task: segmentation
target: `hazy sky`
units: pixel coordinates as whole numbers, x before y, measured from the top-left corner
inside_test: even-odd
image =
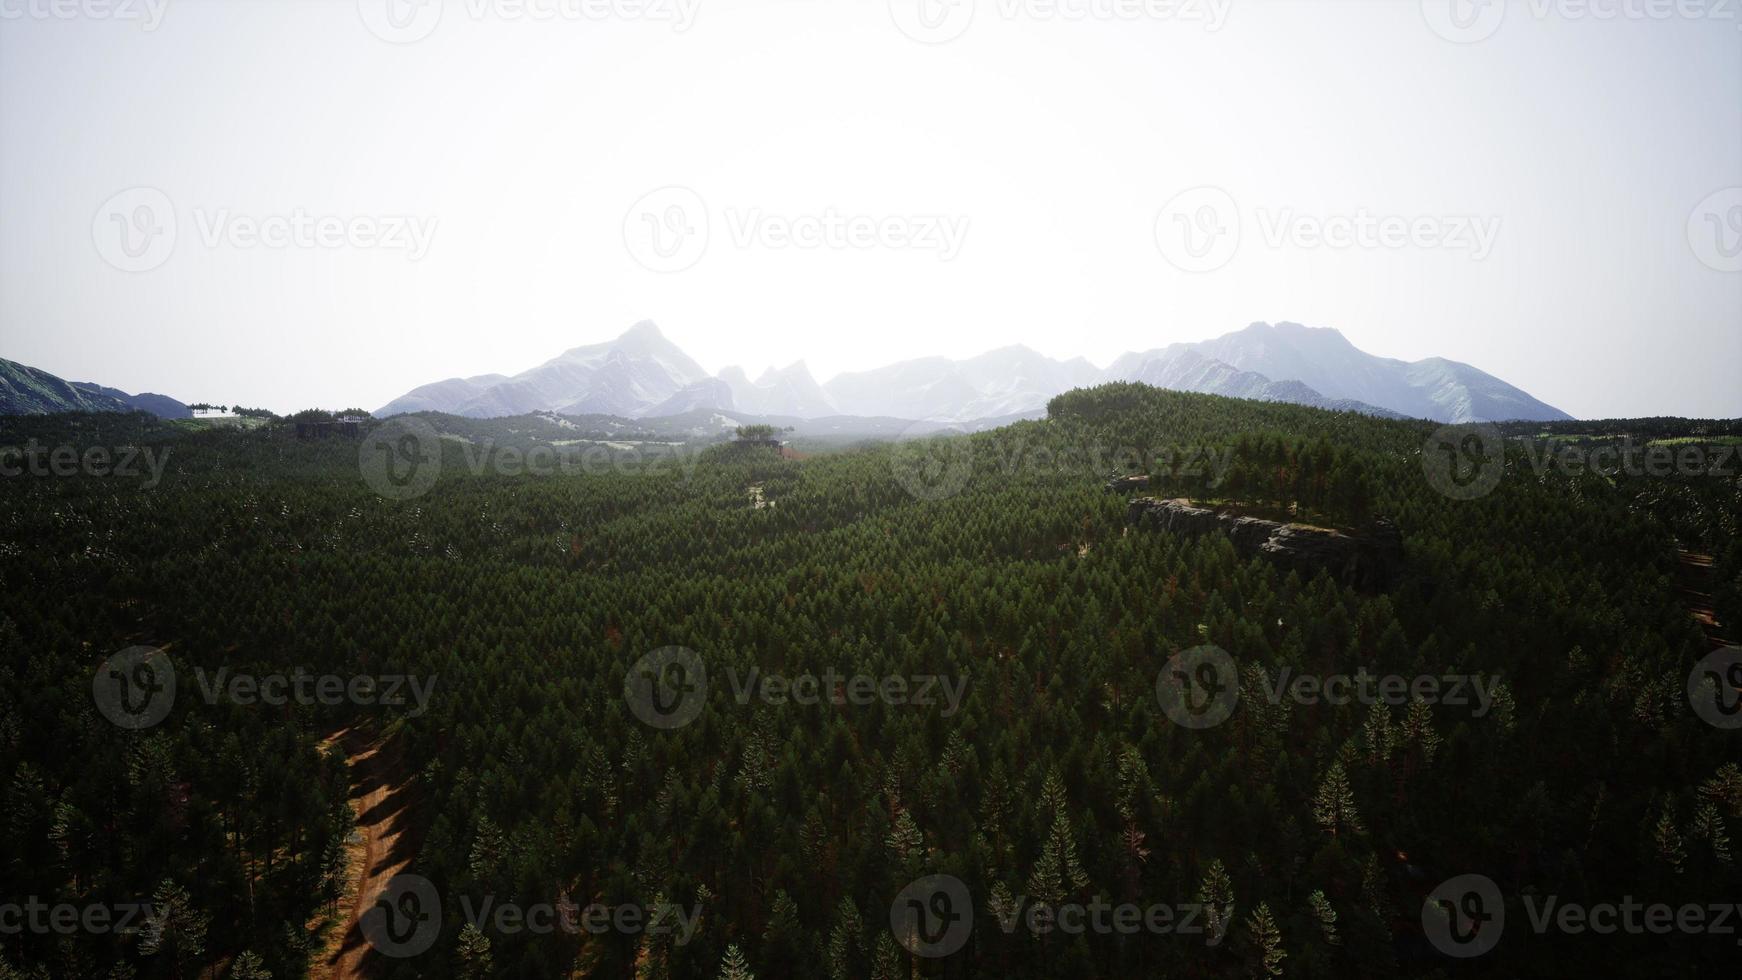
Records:
[[[273,408],[378,406],[418,384],[462,374],[519,371],[650,317],[709,370],[806,359],[818,377],[929,353],[964,356],[1012,343],[1104,364],[1120,352],[1212,337],[1263,319],[1333,326],[1373,354],[1466,360],[1576,415],[1742,415],[1742,11],[1687,17],[1650,0],[1521,1],[1503,6],[1446,0],[422,0],[0,0],[0,354],[74,380]]]

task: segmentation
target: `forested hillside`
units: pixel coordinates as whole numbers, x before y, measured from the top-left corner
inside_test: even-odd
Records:
[[[153,903],[157,929],[0,934],[0,976],[303,976],[345,942],[352,778],[334,732],[359,724],[393,748],[405,861],[440,897],[440,930],[418,956],[368,955],[374,976],[765,978],[1714,975],[1738,962],[1734,935],[1535,932],[1526,900],[1706,904],[1742,898],[1731,842],[1742,832],[1742,750],[1689,704],[1688,675],[1709,648],[1676,588],[1678,544],[1714,555],[1720,617],[1739,622],[1741,490],[1734,475],[1657,479],[1531,466],[1532,443],[1510,441],[1506,476],[1484,497],[1454,500],[1423,473],[1431,425],[1116,384],[1056,397],[1046,418],[964,438],[787,458],[778,449],[721,445],[671,464],[521,474],[475,465],[479,422],[443,422],[440,476],[424,494],[390,500],[360,475],[358,441],[294,439],[285,428],[186,432],[137,414],[0,419],[0,446],[151,447],[165,464],[155,487],[121,476],[7,475],[0,488],[0,767],[6,774],[0,874],[4,902]],[[1362,591],[1240,557],[1226,537],[1183,538],[1127,524],[1127,498],[1102,486],[1118,473],[1153,473],[1153,489],[1283,512],[1355,531],[1382,516],[1400,529],[1406,564],[1392,588]],[[203,696],[202,677],[230,673],[413,677],[431,685],[427,703],[265,705]],[[1484,678],[1482,703],[1307,704],[1265,693],[1288,677],[1354,674]],[[1422,906],[1437,884],[1467,873],[1492,878],[1505,898],[1505,935],[1492,953],[1460,961],[1429,940]],[[139,731],[110,723],[92,695],[99,664],[134,645],[166,650],[178,680],[173,711]],[[467,923],[485,903],[679,907],[688,934],[618,929],[540,932]],[[1238,664],[1238,702],[1222,725],[1181,725],[1158,694],[1174,655],[1211,646]],[[890,928],[905,888],[934,874],[960,879],[971,901],[971,929],[947,956]],[[648,718],[627,692],[646,656],[672,646],[694,651],[708,674],[692,720]],[[934,679],[930,703],[738,696],[755,676]],[[1209,929],[1032,929],[1031,908],[1181,908]]]

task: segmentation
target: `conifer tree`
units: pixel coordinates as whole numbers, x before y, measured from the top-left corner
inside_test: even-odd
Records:
[[[1249,975],[1256,978],[1279,977],[1283,975],[1282,962],[1286,957],[1280,932],[1266,903],[1260,902],[1246,922],[1253,949],[1252,961],[1249,965]]]
[[[1352,790],[1342,762],[1338,761],[1332,764],[1313,801],[1313,817],[1321,828],[1336,837],[1346,833],[1360,834],[1365,832],[1357,810]]]

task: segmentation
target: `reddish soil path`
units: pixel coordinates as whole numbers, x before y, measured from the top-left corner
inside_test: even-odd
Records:
[[[358,921],[393,876],[407,869],[415,850],[408,831],[411,790],[399,750],[367,729],[352,726],[339,730],[329,738],[346,752],[351,772],[351,804],[356,815],[356,834],[349,849],[350,886],[342,903],[343,925],[335,943],[309,965],[312,980],[348,980],[370,976],[367,965],[372,953],[361,932]]]
[[[1678,583],[1683,603],[1705,631],[1710,649],[1735,645],[1725,634],[1725,627],[1717,619],[1713,610],[1711,596],[1713,572],[1713,556],[1679,550]]]

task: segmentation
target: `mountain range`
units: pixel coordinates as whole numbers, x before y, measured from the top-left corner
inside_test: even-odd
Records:
[[[46,371],[0,358],[0,414],[10,415],[67,412],[122,412],[145,411],[163,418],[188,418],[193,415],[187,405],[167,396],[150,393],[132,395],[120,390],[88,382],[68,382]]]
[[[566,415],[598,414],[634,418],[660,418],[704,411],[814,419],[842,416],[918,419],[956,423],[1042,414],[1048,400],[1064,391],[1112,381],[1135,381],[1166,388],[1393,417],[1415,417],[1453,423],[1517,419],[1564,420],[1571,416],[1470,365],[1435,357],[1411,363],[1361,352],[1335,329],[1259,323],[1211,340],[1124,354],[1103,370],[1082,358],[1055,360],[1022,346],[1006,347],[963,360],[932,357],[903,361],[872,370],[844,373],[820,385],[802,361],[764,372],[754,381],[738,366],[711,376],[650,322],[641,322],[614,340],[576,348],[514,377],[491,374],[436,382],[416,388],[378,410],[378,417],[426,410],[485,419],[547,410]]]

